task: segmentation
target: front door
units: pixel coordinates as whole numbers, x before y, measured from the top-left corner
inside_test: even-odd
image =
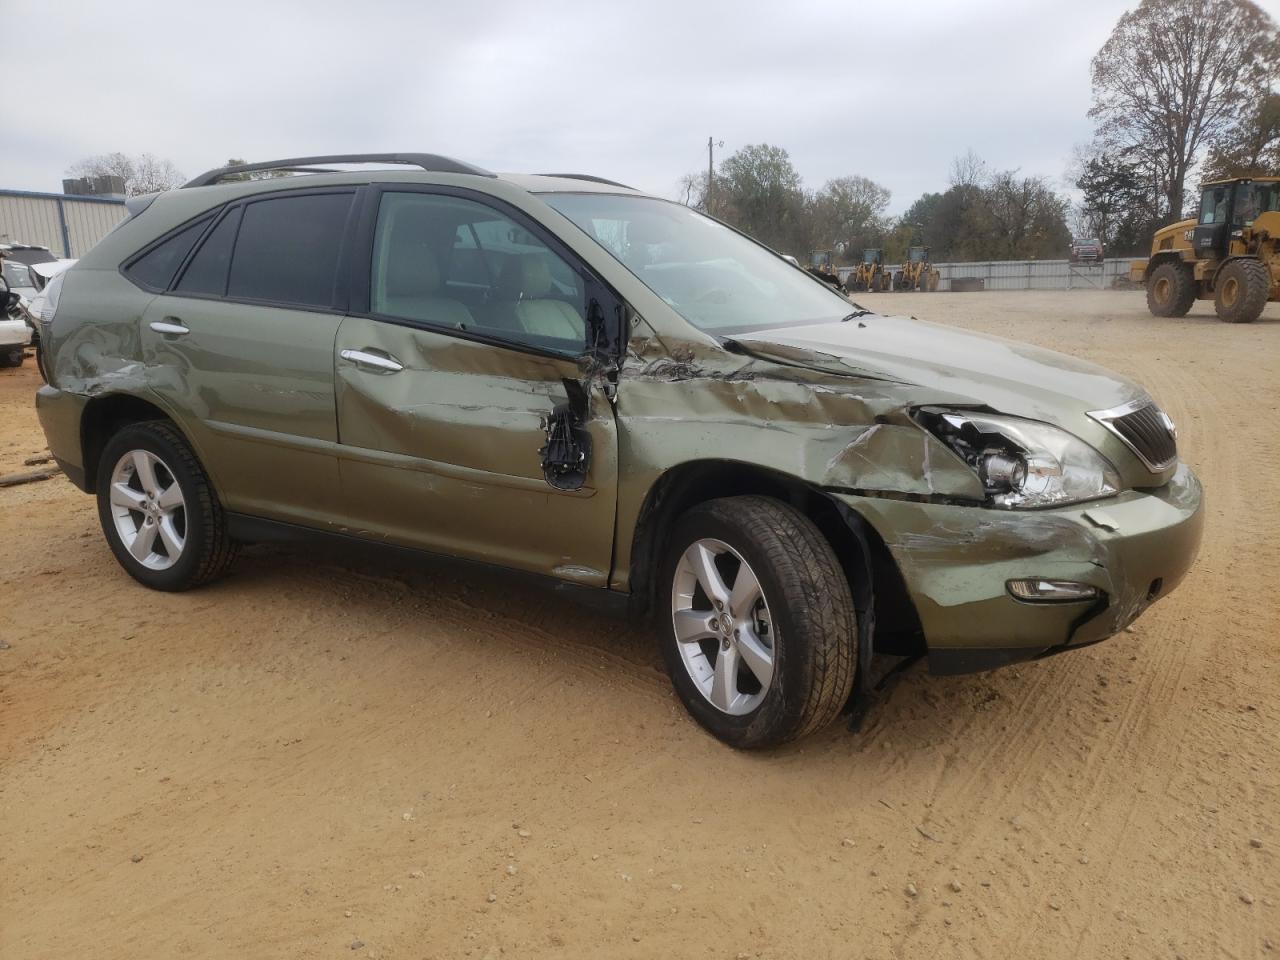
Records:
[[[611,293],[563,248],[520,215],[453,192],[427,192],[398,188],[381,193],[371,228],[367,309],[342,320],[335,349],[340,471],[346,510],[356,533],[451,555],[492,562],[596,586],[606,586],[611,565],[617,476],[617,438],[607,379],[587,359],[589,330],[617,311]]]

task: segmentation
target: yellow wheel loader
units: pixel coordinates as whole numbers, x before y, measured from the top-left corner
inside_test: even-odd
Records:
[[[883,251],[879,249],[864,249],[862,260],[848,278],[846,288],[849,292],[864,291],[878,292],[890,289],[890,277],[885,273],[883,265]]]
[[[811,251],[809,266],[805,268],[807,272],[819,279],[839,289],[842,285],[835,267],[831,251]]]
[[[893,275],[893,290],[904,291],[934,292],[939,288],[940,272],[930,264],[929,257],[929,247],[914,246],[909,249],[908,256],[901,269]]]
[[[1280,177],[1258,177],[1215,181],[1202,185],[1199,219],[1189,219],[1162,228],[1154,234],[1151,257],[1144,263],[1131,264],[1130,279],[1146,286],[1148,308],[1155,317],[1179,317],[1186,314],[1195,300],[1213,299],[1218,318],[1229,323],[1249,323],[1259,317],[1268,301],[1280,300]]]

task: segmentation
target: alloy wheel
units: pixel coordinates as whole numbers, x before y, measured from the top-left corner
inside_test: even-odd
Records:
[[[181,487],[172,471],[159,457],[147,450],[136,449],[127,452],[119,458],[112,473],[109,494],[110,508],[116,531],[129,554],[143,566],[156,571],[171,568],[181,557],[186,541],[186,503]]]
[[[728,544],[714,539],[700,539],[689,546],[681,556],[674,573],[671,604],[674,632],[682,663],[699,691],[715,708],[728,715],[739,716],[755,710],[768,694],[775,672],[774,623],[758,577],[743,557]]]

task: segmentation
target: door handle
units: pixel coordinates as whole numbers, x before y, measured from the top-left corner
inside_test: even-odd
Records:
[[[404,369],[403,364],[392,356],[379,352],[374,352],[372,348],[364,349],[343,349],[340,353],[341,358],[360,367],[383,373],[395,373]]]
[[[182,336],[191,332],[177,317],[165,317],[163,320],[151,322],[149,325],[151,330],[161,334],[173,336]]]

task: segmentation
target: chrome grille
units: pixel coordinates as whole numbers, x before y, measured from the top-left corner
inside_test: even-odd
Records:
[[[1171,465],[1177,459],[1176,434],[1172,421],[1151,401],[1145,400],[1108,411],[1097,411],[1090,414],[1124,441],[1139,457],[1150,470],[1159,471]]]

